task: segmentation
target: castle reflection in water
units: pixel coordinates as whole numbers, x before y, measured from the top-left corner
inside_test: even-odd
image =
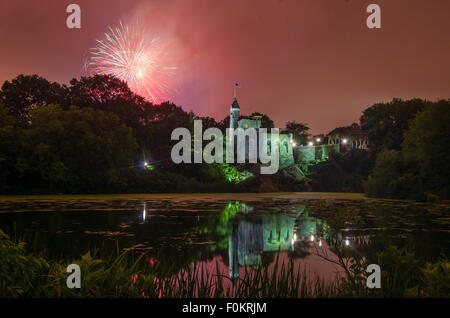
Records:
[[[251,208],[244,204],[240,208],[241,210],[232,221],[232,232],[229,236],[228,252],[229,260],[230,278],[239,278],[239,266],[260,265],[262,261],[262,254],[266,252],[293,251],[297,243],[301,244],[305,242],[322,246],[322,240],[326,238],[326,231],[322,231],[328,226],[322,220],[309,216],[304,206],[298,206],[298,211],[293,215],[279,213],[275,214],[262,214],[259,218],[251,217],[247,214]]]

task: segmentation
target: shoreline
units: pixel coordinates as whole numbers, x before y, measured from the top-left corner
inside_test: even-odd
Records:
[[[256,192],[254,193],[145,193],[123,194],[64,194],[58,195],[54,194],[21,195],[0,195],[0,201],[42,200],[70,200],[74,199],[85,200],[87,199],[92,200],[143,199],[165,199],[180,198],[202,200],[206,200],[213,199],[218,200],[225,199],[244,199],[271,198],[294,199],[372,199],[365,196],[364,193],[350,193],[328,192],[272,192],[262,193]]]
[[[126,194],[72,194],[50,195],[0,195],[0,202],[49,201],[68,201],[72,200],[87,201],[98,201],[129,200],[149,200],[166,199],[170,200],[177,199],[207,201],[236,200],[242,200],[253,201],[259,199],[280,199],[303,200],[353,200],[385,202],[408,202],[418,204],[427,204],[450,205],[450,202],[443,201],[441,202],[419,202],[411,200],[407,200],[383,198],[374,198],[368,197],[363,193],[320,192],[269,192],[267,193],[154,193],[148,194],[144,193]]]

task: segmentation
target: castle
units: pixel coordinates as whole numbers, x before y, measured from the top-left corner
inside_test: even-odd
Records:
[[[258,154],[259,155],[260,140],[259,139],[259,128],[267,128],[267,149],[268,153],[270,152],[271,140],[274,135],[270,134],[270,130],[266,127],[261,127],[261,116],[253,116],[252,119],[248,119],[244,118],[240,119],[240,107],[236,97],[234,97],[230,109],[230,128],[236,129],[237,128],[242,128],[244,131],[250,128],[254,128],[257,132],[258,142],[257,140]],[[277,142],[279,150],[279,168],[281,169],[294,164],[294,157],[292,141],[292,134],[279,134]],[[246,142],[246,158],[248,158],[248,151],[249,147]]]
[[[330,153],[337,152],[346,152],[353,149],[360,149],[367,150],[369,146],[368,133],[357,127],[352,126],[348,127],[337,128],[325,136],[321,135],[316,136],[306,145],[294,145],[292,134],[280,133],[278,138],[279,158],[279,168],[281,169],[296,164],[307,164],[328,159]],[[230,108],[230,128],[241,128],[245,130],[251,128],[258,130],[265,127],[261,127],[261,116],[254,116],[250,119],[245,118],[241,118],[240,107],[235,95]],[[267,143],[268,152],[270,152],[270,140],[274,135],[270,134],[270,130],[268,128]],[[248,144],[246,144],[246,158],[248,158]],[[258,155],[259,153],[260,142],[258,139]]]

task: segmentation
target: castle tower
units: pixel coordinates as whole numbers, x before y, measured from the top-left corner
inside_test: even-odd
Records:
[[[236,97],[233,98],[233,103],[231,104],[230,111],[230,128],[234,128],[234,129],[238,128],[238,122],[240,115],[240,108],[238,103]]]

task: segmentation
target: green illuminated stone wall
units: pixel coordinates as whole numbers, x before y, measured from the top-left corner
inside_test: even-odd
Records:
[[[279,147],[280,147],[279,152],[279,168],[281,169],[290,166],[294,164],[294,160],[293,149],[292,144],[291,146],[289,135],[285,134],[280,134],[279,137],[280,144]]]
[[[315,160],[319,160],[328,159],[330,153],[335,152],[339,152],[341,147],[337,144],[329,145],[307,146],[300,146],[295,148],[294,152],[295,163],[307,163],[311,162]]]
[[[295,148],[295,159],[296,163],[308,163],[314,160],[315,158],[315,147],[313,146],[300,146]]]
[[[334,144],[330,145],[322,145],[320,146],[322,150],[322,155],[321,159],[328,159],[330,153],[336,153],[340,152],[340,145],[338,144]]]

